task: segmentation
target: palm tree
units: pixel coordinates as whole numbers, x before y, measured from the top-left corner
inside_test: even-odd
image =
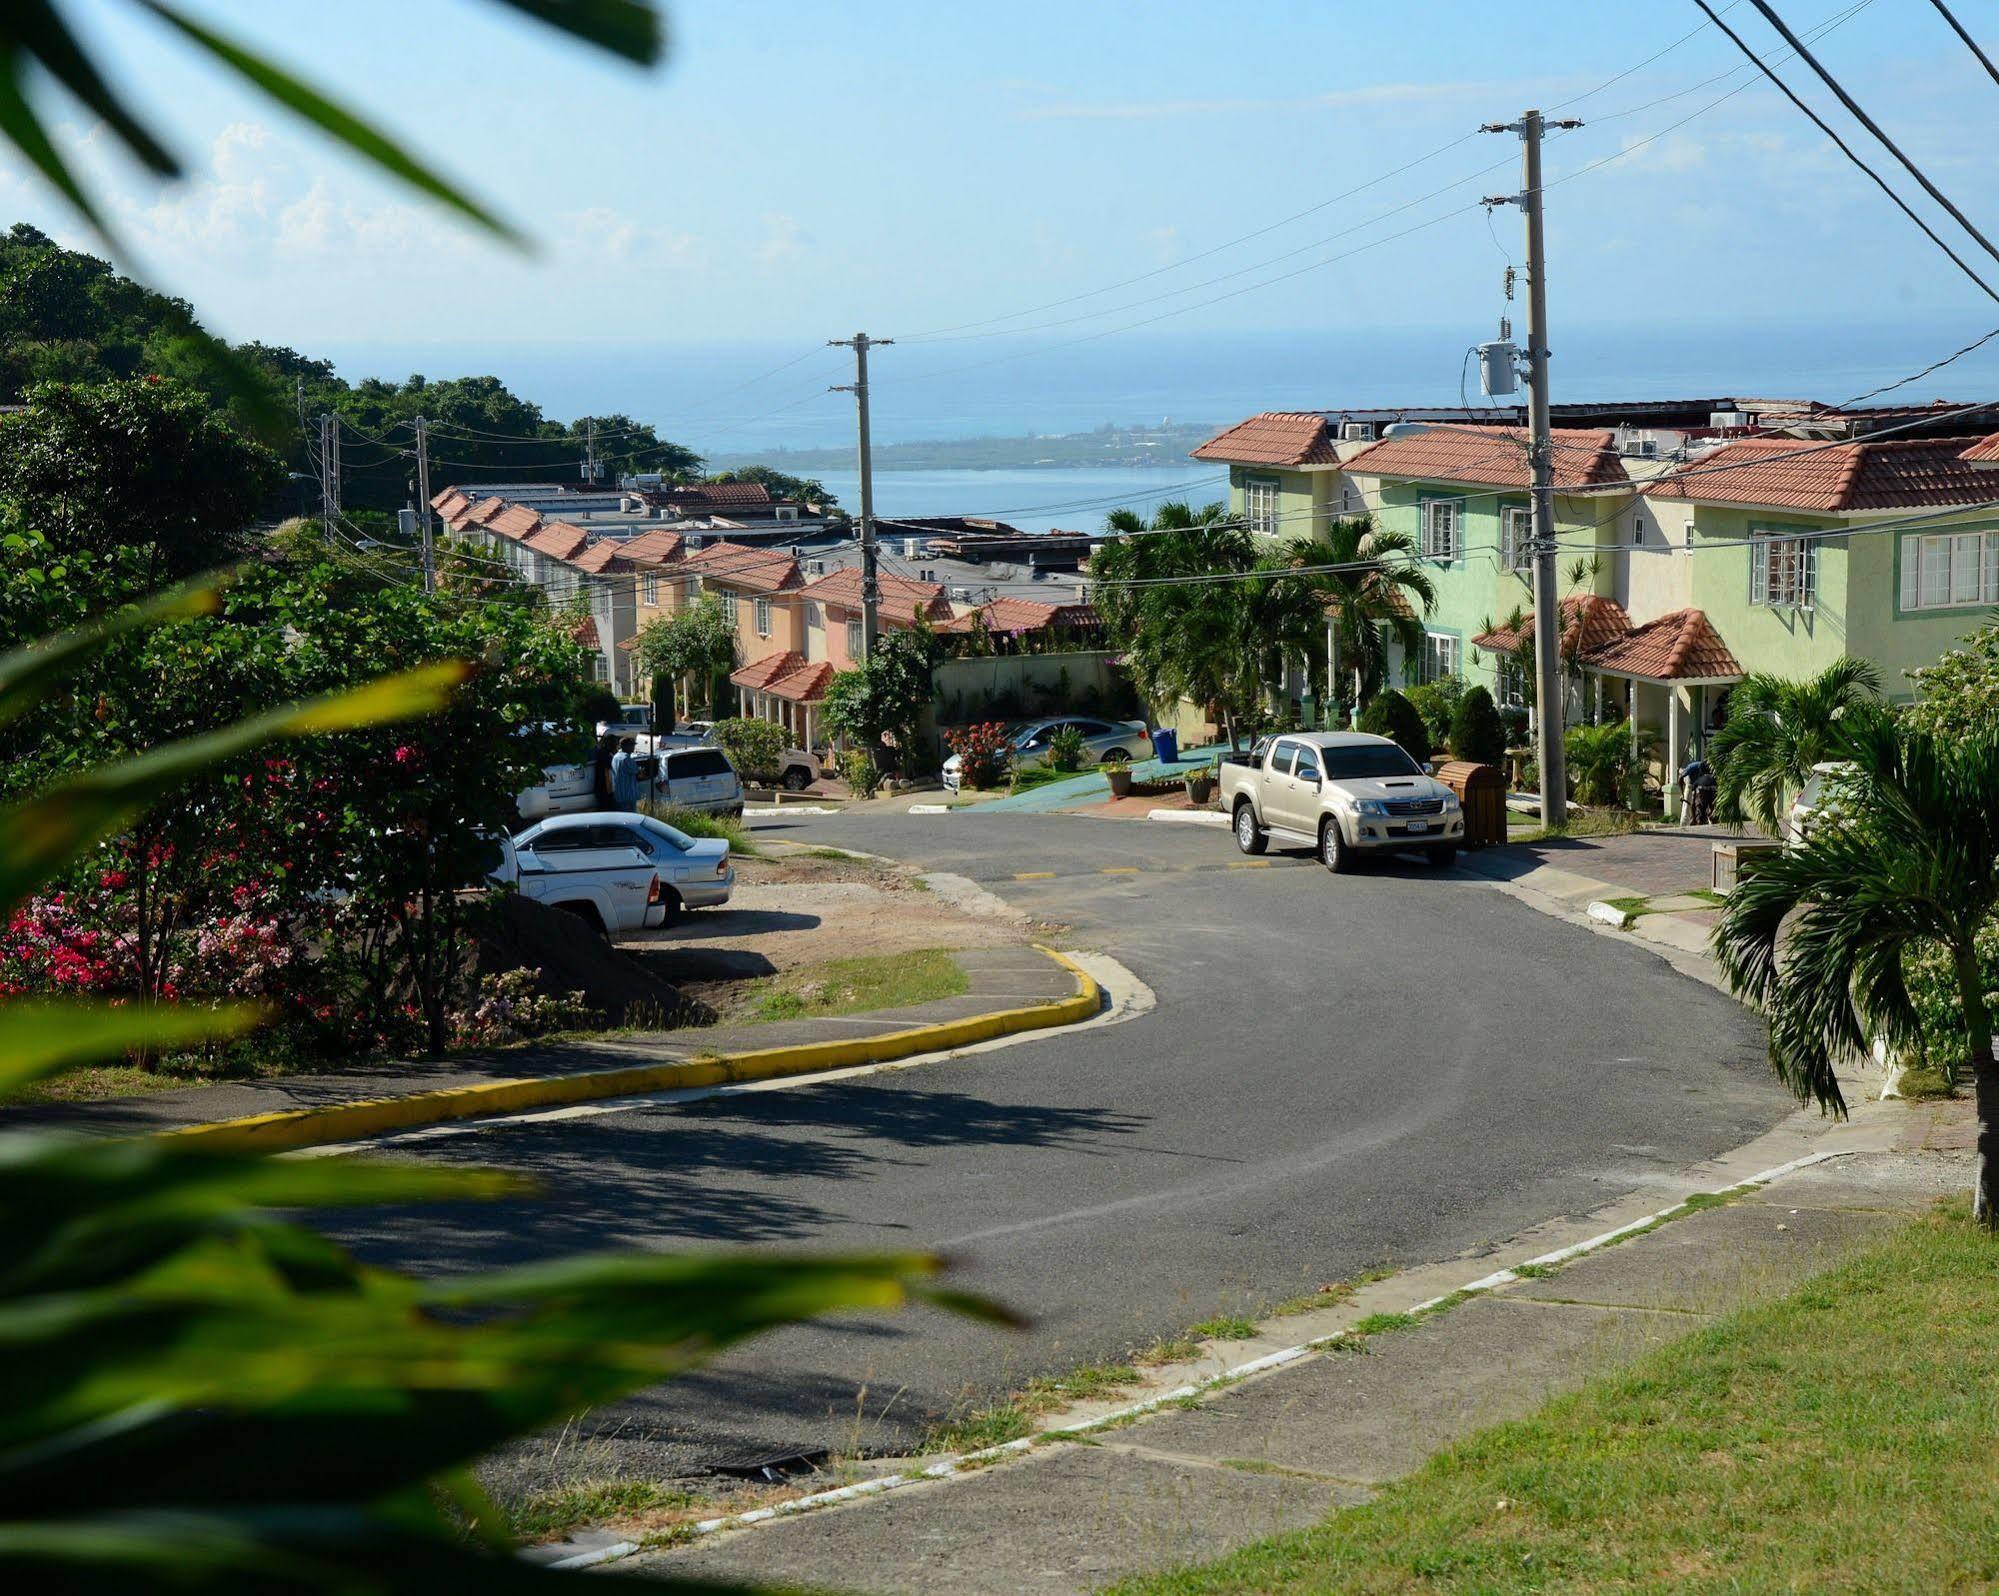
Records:
[[[1306,577],[1333,624],[1334,650],[1343,670],[1351,673],[1355,709],[1371,695],[1386,675],[1388,638],[1393,634],[1410,659],[1420,654],[1424,635],[1417,609],[1426,615],[1436,599],[1434,586],[1421,564],[1416,541],[1404,532],[1377,528],[1368,516],[1335,519],[1319,534],[1288,541],[1285,552],[1292,564],[1315,569]]]
[[[1975,938],[1999,910],[1999,728],[1952,740],[1900,722],[1884,711],[1848,710],[1836,722],[1824,751],[1851,764],[1831,781],[1828,808],[1803,842],[1765,860],[1732,890],[1712,937],[1719,964],[1735,992],[1764,1011],[1770,1027],[1770,1057],[1779,1076],[1804,1101],[1844,1114],[1835,1066],[1865,1059],[1875,1036],[1898,1050],[1918,1043],[1917,1017],[1905,978],[1905,957],[1936,944],[1950,958],[1961,1012],[1964,1072],[1973,1080],[1979,1129],[1973,1212],[1989,1229],[1999,1230],[1999,1068],[1993,1057],[1993,1014],[1986,998]]]
[[[1780,834],[1788,794],[1803,786],[1815,765],[1833,760],[1842,723],[1857,712],[1871,710],[1879,701],[1883,683],[1877,667],[1865,660],[1843,657],[1812,678],[1800,682],[1762,673],[1747,676],[1730,695],[1727,719],[1712,741],[1710,759],[1715,768],[1717,813],[1723,820],[1739,825],[1747,815],[1772,836]]]

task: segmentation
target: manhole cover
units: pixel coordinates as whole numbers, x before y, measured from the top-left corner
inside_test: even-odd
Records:
[[[718,1459],[707,1465],[709,1471],[746,1479],[776,1481],[814,1469],[827,1459],[828,1448],[814,1446],[792,1446],[742,1453]]]

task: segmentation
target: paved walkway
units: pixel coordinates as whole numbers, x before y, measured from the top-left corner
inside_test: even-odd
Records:
[[[1218,1555],[1257,1538],[1311,1524],[1409,1472],[1435,1451],[1620,1366],[1736,1307],[1781,1293],[1865,1247],[1940,1195],[1966,1187],[1969,1167],[1961,1154],[1873,1150],[1803,1168],[1722,1207],[1705,1208],[1531,1278],[1517,1278],[1404,1328],[1349,1341],[1129,1424],[1047,1441],[973,1474],[905,1486],[876,1497],[710,1535],[686,1547],[643,1554],[623,1566],[639,1574],[871,1592],[1068,1593]],[[1435,1268],[1361,1291],[1347,1315],[1404,1312],[1444,1287]]]
[[[968,990],[960,996],[844,1017],[721,1026],[665,1032],[634,1032],[434,1060],[392,1062],[374,1066],[93,1101],[0,1108],[0,1128],[58,1128],[105,1134],[139,1134],[199,1123],[533,1076],[599,1070],[825,1040],[881,1034],[1069,996],[1076,990],[1073,975],[1030,946],[1006,946],[956,951],[951,956],[967,974]]]

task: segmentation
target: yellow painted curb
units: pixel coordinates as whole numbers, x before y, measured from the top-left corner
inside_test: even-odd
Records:
[[[1073,973],[1079,988],[1072,997],[873,1036],[751,1051],[691,1061],[495,1081],[406,1095],[267,1114],[182,1127],[159,1135],[235,1151],[278,1151],[343,1142],[458,1119],[486,1117],[626,1095],[775,1079],[867,1065],[958,1047],[1017,1033],[1069,1025],[1096,1016],[1101,1004],[1101,990],[1093,978],[1060,952],[1037,944],[1037,949]]]

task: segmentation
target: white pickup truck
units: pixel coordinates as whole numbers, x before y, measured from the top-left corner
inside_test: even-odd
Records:
[[[605,933],[613,936],[665,925],[685,909],[725,904],[735,882],[729,843],[723,839],[696,839],[652,817],[620,811],[554,816],[511,837],[498,839],[500,858],[490,874],[493,881],[514,887],[524,896],[573,914]]]
[[[1441,867],[1453,863],[1464,832],[1460,800],[1390,739],[1353,732],[1301,732],[1261,740],[1247,756],[1225,756],[1220,768],[1222,806],[1230,814],[1238,847],[1246,854],[1262,854],[1273,836],[1314,847],[1328,868],[1338,873],[1350,870],[1362,853],[1420,850]]]

